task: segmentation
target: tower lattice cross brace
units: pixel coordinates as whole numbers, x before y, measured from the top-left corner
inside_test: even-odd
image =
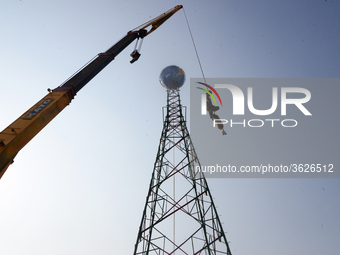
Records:
[[[161,138],[148,192],[141,222],[135,247],[134,254],[220,254],[232,255],[218,215],[206,180],[202,172],[195,170],[195,165],[201,167],[186,126],[186,121],[183,115],[178,89],[167,89],[167,103]]]

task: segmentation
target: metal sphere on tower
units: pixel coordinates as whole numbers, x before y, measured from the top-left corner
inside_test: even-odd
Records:
[[[166,89],[175,90],[176,90],[183,86],[185,82],[185,74],[183,70],[179,67],[175,65],[172,65],[165,67],[162,71],[160,75],[160,82]]]

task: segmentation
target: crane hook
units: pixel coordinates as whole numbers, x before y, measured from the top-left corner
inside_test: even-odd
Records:
[[[130,55],[132,58],[132,60],[130,62],[131,64],[138,60],[141,55],[136,48]]]
[[[139,37],[137,39],[134,51],[129,55],[133,58],[132,59],[130,62],[131,64],[138,60],[141,55],[140,52],[143,40],[143,38],[144,38],[146,34],[146,30],[143,30],[139,31]],[[141,39],[140,43],[139,44],[138,46],[139,39]]]

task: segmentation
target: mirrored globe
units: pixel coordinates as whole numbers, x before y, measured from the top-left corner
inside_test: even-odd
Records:
[[[163,69],[160,75],[160,82],[166,89],[175,90],[179,88],[184,85],[185,79],[185,74],[183,70],[180,67],[173,65],[169,66],[167,66],[167,67]]]

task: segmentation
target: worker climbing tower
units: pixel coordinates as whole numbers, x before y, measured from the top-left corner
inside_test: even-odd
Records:
[[[160,79],[161,83],[167,90],[167,106],[163,110],[163,128],[158,150],[144,209],[134,250],[134,254],[205,254],[225,254],[232,255],[206,180],[202,172],[195,169],[201,169],[199,161],[186,126],[186,120],[183,112],[185,108],[181,105],[179,89],[185,82],[185,75],[182,69],[176,66],[168,66],[161,72]]]

